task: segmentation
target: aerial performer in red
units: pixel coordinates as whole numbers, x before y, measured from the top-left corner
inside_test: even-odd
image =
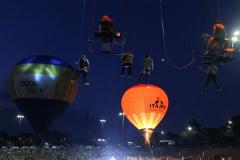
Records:
[[[103,42],[111,42],[113,41],[114,33],[114,29],[113,22],[110,18],[109,16],[105,15],[104,15],[100,21],[99,26],[99,33],[101,33],[102,38]]]
[[[214,24],[213,29],[213,35],[206,34],[208,33],[203,34],[204,51],[203,58],[205,59],[205,63],[210,65],[215,64],[215,65],[219,64],[223,64],[232,61],[232,53],[234,52],[234,48],[232,46],[232,41],[231,39],[226,37],[226,31],[223,22],[219,21],[218,21]]]
[[[204,85],[204,89],[207,90],[208,88],[208,83],[212,80],[216,86],[219,92],[220,91],[222,90],[219,84],[217,79],[218,67],[217,65],[222,65],[228,62],[230,62],[234,59],[233,55],[235,51],[234,47],[233,49],[232,39],[228,38],[227,37],[226,30],[225,26],[222,21],[218,21],[214,24],[213,29],[213,33],[212,35],[206,34],[208,33],[203,34],[204,53],[202,57],[204,58],[204,63],[202,63],[207,65],[206,69],[199,65],[197,66],[207,74],[207,78],[205,83]]]
[[[118,32],[115,31],[114,25],[112,20],[109,16],[105,15],[101,18],[101,19],[99,23],[99,29],[96,33],[95,31],[95,38],[99,39],[99,40],[95,41],[96,40],[89,40],[93,42],[98,42],[100,39],[100,42],[102,47],[102,53],[107,54],[112,54],[112,46],[115,45],[124,45],[124,43],[122,41],[122,33]]]

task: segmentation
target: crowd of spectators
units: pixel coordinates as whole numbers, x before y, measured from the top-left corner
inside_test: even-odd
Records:
[[[7,148],[0,148],[0,160],[240,160],[240,149],[233,148],[229,147],[221,148],[207,148],[195,149],[191,148],[187,149],[171,148],[159,148],[151,150],[135,148],[98,147],[88,146],[66,147],[55,147],[57,146],[47,148],[45,147],[35,147],[25,147],[19,148],[15,147]]]

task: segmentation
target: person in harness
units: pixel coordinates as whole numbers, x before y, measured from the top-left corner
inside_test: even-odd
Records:
[[[215,84],[218,90],[218,91],[222,91],[222,88],[221,90],[220,86],[217,81],[217,66],[212,64],[210,65],[209,65],[206,72],[207,74],[207,78],[204,86],[206,91],[208,89],[208,85],[211,80],[213,80],[214,84]]]
[[[220,21],[218,21],[214,24],[213,29],[213,36],[212,36],[206,33],[202,35],[205,49],[205,51],[202,57],[206,59],[206,64],[215,64],[228,62],[232,60],[232,54],[234,50],[232,47],[232,41],[228,38],[226,38],[226,33],[224,24]]]
[[[128,71],[128,77],[130,78],[132,75],[132,67],[133,59],[134,55],[130,52],[126,52],[128,53],[124,53],[121,57],[122,62],[121,73],[121,77],[123,77],[125,73],[125,69],[129,70]]]
[[[100,21],[99,26],[99,32],[101,35],[103,42],[104,43],[111,43],[113,41],[114,37],[114,30],[113,21],[108,17],[110,16],[104,15]]]
[[[149,83],[149,77],[151,73],[152,70],[153,72],[154,67],[153,60],[150,55],[151,54],[146,54],[143,64],[143,68],[140,75],[140,83],[142,83],[145,75],[146,77],[147,83]]]
[[[76,74],[72,80],[71,81],[72,83],[76,81],[82,73],[83,76],[84,84],[88,86],[91,84],[87,82],[87,76],[89,68],[89,62],[87,58],[86,59],[86,55],[82,55],[80,59],[79,58],[77,62],[74,63],[76,64],[78,68]]]
[[[213,37],[215,41],[219,42],[220,45],[222,49],[223,49],[226,36],[225,26],[224,25],[221,21],[218,21],[214,24],[213,29]]]

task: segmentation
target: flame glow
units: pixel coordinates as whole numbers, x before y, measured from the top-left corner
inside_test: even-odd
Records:
[[[150,141],[153,131],[152,129],[144,129],[142,130],[145,142],[145,144],[150,145]]]

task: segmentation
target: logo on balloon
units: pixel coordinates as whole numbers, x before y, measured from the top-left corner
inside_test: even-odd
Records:
[[[163,100],[162,102],[158,96],[155,101],[155,102],[150,104],[150,109],[165,109],[166,107],[163,102]]]
[[[23,87],[37,87],[38,85],[36,81],[20,81],[20,86]]]

